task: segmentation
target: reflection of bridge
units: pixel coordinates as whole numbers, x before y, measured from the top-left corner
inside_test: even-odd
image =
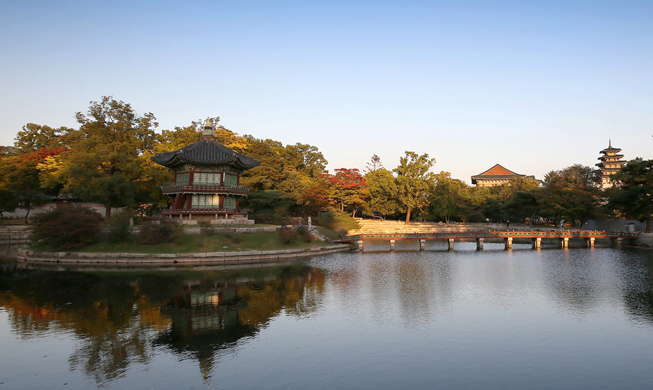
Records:
[[[484,240],[503,241],[506,249],[512,249],[513,239],[531,239],[533,250],[541,247],[542,239],[559,240],[561,248],[568,248],[570,239],[584,239],[587,247],[594,247],[595,239],[600,238],[610,239],[613,246],[620,246],[623,239],[633,240],[637,238],[638,234],[634,233],[595,231],[587,231],[581,230],[575,231],[553,230],[551,231],[479,231],[416,233],[398,233],[394,234],[382,233],[366,233],[346,236],[338,242],[355,244],[358,250],[363,250],[365,241],[390,241],[390,250],[394,250],[394,245],[397,240],[419,240],[419,251],[424,250],[426,240],[440,240],[447,241],[449,250],[453,250],[455,241],[476,241],[478,251],[483,249]]]

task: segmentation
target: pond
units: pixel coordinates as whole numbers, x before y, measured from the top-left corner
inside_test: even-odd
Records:
[[[634,248],[555,249],[533,250],[523,248],[507,251],[496,248],[477,252],[471,243],[458,245],[455,252],[441,251],[379,253],[344,253],[305,260],[286,266],[247,268],[227,271],[123,273],[51,272],[22,270],[13,263],[1,263],[0,277],[0,389],[82,389],[98,387],[120,389],[403,389],[430,388],[501,389],[650,388],[653,378],[653,251]]]

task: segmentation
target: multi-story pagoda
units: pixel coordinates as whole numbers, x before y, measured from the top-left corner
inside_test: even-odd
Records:
[[[610,176],[618,172],[625,163],[627,161],[619,161],[625,156],[618,154],[622,149],[611,147],[611,140],[609,140],[609,147],[599,152],[599,153],[603,154],[597,159],[601,162],[596,164],[601,172],[601,182],[600,186],[605,189],[614,186]]]
[[[216,142],[213,126],[208,118],[202,133],[202,140],[175,151],[155,154],[150,160],[174,170],[175,182],[160,185],[163,195],[175,196],[170,209],[163,211],[163,215],[178,216],[182,220],[186,215],[188,219],[226,219],[245,216],[247,212],[239,210],[239,199],[248,195],[249,187],[240,185],[240,175],[246,170],[257,166],[261,163],[255,159],[240,154]]]

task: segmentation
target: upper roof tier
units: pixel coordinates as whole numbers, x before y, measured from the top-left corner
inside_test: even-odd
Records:
[[[229,165],[242,170],[253,168],[261,164],[259,161],[253,158],[242,155],[222,145],[216,141],[213,132],[213,127],[207,122],[203,134],[203,138],[197,142],[180,149],[170,152],[158,153],[150,159],[159,164],[171,168],[183,164],[188,164],[202,166],[214,166]]]

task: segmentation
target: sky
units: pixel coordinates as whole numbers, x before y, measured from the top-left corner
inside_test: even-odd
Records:
[[[498,163],[515,172],[543,179],[547,172],[578,164],[594,167],[601,150],[611,144],[622,149],[626,160],[640,157],[653,160],[653,2],[649,1],[249,1],[0,1],[0,145],[10,145],[24,124],[77,127],[75,112],[86,112],[90,103],[108,95],[130,104],[139,114],[154,113],[160,125],[158,130],[184,126],[209,116],[220,116],[222,125],[239,134],[316,146],[325,156],[329,170],[345,167],[364,170],[372,155],[377,154],[386,168],[395,168],[407,150],[435,158],[434,172],[446,171],[465,181]]]

